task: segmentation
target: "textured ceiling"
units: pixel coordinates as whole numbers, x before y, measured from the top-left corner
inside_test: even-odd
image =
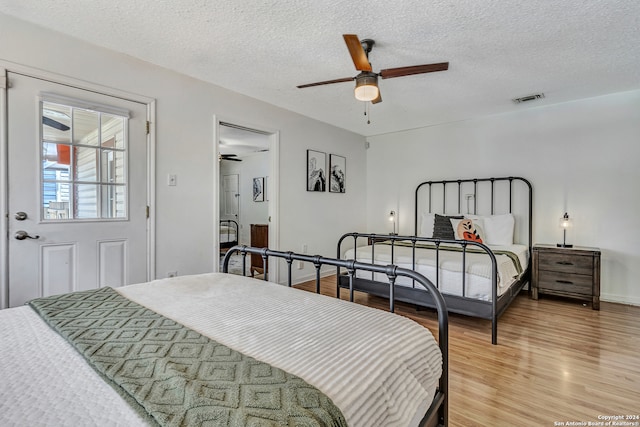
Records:
[[[413,0],[366,2],[339,0],[262,0],[191,0],[0,0],[0,12],[97,44],[367,136],[442,123],[640,88],[640,1],[636,0]],[[297,90],[296,85],[357,75],[341,35],[347,32],[377,41],[370,58],[374,70],[447,61],[451,62],[449,71],[381,80],[382,103],[371,106],[371,125],[366,123],[363,103],[355,100],[351,82]],[[516,105],[510,99],[540,92],[546,94],[543,100]]]

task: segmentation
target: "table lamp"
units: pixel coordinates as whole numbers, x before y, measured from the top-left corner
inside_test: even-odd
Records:
[[[557,246],[558,247],[570,248],[574,246],[571,244],[567,244],[566,241],[566,236],[567,228],[571,227],[572,226],[572,222],[570,218],[569,217],[568,213],[565,212],[564,216],[560,219],[560,226],[563,230],[563,243],[558,243]]]
[[[396,225],[396,214],[394,210],[391,210],[389,216],[389,221],[393,222],[393,233],[391,234],[395,235],[396,233],[396,229],[395,231]]]

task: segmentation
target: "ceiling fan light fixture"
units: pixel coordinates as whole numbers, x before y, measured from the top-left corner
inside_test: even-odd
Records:
[[[378,75],[374,73],[368,72],[362,72],[355,78],[356,82],[356,86],[354,91],[356,99],[362,101],[366,102],[375,100],[379,96],[378,79]]]

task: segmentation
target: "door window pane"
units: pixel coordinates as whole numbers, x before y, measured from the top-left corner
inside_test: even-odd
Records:
[[[98,185],[84,184],[74,184],[74,216],[80,219],[95,218],[99,218],[98,213],[98,208],[97,204],[98,198],[98,191],[99,187]]]
[[[43,218],[53,220],[66,219],[70,218],[71,214],[70,212],[69,197],[70,183],[46,181],[44,181],[42,190],[44,195],[44,213]],[[54,172],[53,177],[61,175],[59,172]]]
[[[71,126],[71,108],[67,106],[46,102],[43,102],[42,111],[42,137],[44,141],[71,143],[71,134],[70,130]]]
[[[112,218],[126,218],[126,186],[103,185],[102,192],[102,216]]]
[[[74,153],[74,181],[89,182],[93,182],[97,181],[97,164],[98,150],[93,148],[81,147],[76,146],[73,151]]]
[[[41,131],[42,160],[41,164],[42,190],[42,220],[107,219],[123,219],[128,217],[127,196],[127,150],[128,118],[121,116],[43,101],[41,105],[42,124]]]
[[[93,145],[98,145],[99,137],[98,131],[99,127],[100,113],[94,111],[79,109],[73,109],[73,140],[74,144]]]
[[[102,113],[101,118],[102,127],[101,130],[101,145],[105,148],[125,149],[125,118]]]
[[[125,183],[125,178],[124,174],[125,170],[125,153],[120,151],[116,151],[102,150],[101,183]]]
[[[49,143],[43,143],[42,158],[42,165],[43,179],[60,179],[61,173],[69,180],[70,162],[70,145]]]

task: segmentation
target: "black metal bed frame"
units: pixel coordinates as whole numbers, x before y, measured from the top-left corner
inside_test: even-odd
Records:
[[[220,227],[225,225],[229,228],[235,228],[235,236],[236,236],[235,240],[231,241],[224,242],[220,241],[220,248],[225,249],[230,248],[238,244],[239,234],[239,227],[238,223],[234,220],[227,219],[225,220],[220,220]],[[229,238],[229,231],[227,231],[227,238]],[[222,237],[223,233],[220,233],[220,237]]]
[[[394,263],[394,247],[399,242],[405,242],[411,245],[413,254],[412,268],[415,269],[416,261],[416,244],[429,243],[435,245],[436,257],[436,265],[439,265],[440,244],[458,246],[462,248],[461,261],[465,270],[467,247],[471,246],[488,254],[492,264],[492,297],[490,302],[464,296],[466,287],[466,274],[462,274],[462,282],[463,296],[443,294],[447,307],[450,312],[491,320],[492,324],[492,344],[497,345],[497,320],[530,280],[530,265],[526,268],[521,277],[499,296],[497,294],[497,264],[495,255],[488,246],[473,241],[448,240],[433,238],[418,237],[419,194],[421,187],[428,186],[428,200],[429,212],[432,212],[432,191],[435,186],[442,186],[442,210],[446,209],[447,184],[457,186],[457,202],[458,212],[461,212],[463,183],[473,184],[474,214],[477,210],[477,196],[480,194],[477,183],[488,182],[490,186],[490,213],[495,215],[495,182],[508,181],[508,212],[512,214],[513,188],[513,181],[519,181],[525,184],[528,191],[527,204],[528,225],[527,244],[530,255],[532,244],[532,187],[529,181],[520,177],[504,177],[502,178],[482,178],[454,180],[426,181],[419,184],[415,192],[415,236],[403,236],[384,234],[358,233],[346,233],[339,239],[337,247],[337,257],[342,258],[341,245],[346,238],[353,237],[354,258],[357,259],[358,238],[367,238],[372,247],[372,260],[375,259],[375,241],[384,240],[391,243],[391,263]],[[354,284],[348,283],[352,280],[341,273],[338,267],[337,287],[347,287],[378,296],[390,298],[389,286],[382,282],[363,278],[356,278]],[[434,308],[434,302],[429,293],[416,287],[396,286],[394,298],[400,301],[430,308]],[[439,287],[439,266],[436,270],[436,287]]]
[[[421,274],[409,269],[401,268],[394,265],[385,266],[358,262],[353,260],[346,260],[327,258],[317,255],[309,255],[286,252],[276,251],[265,248],[255,248],[242,245],[235,245],[224,256],[222,271],[227,274],[230,259],[233,253],[239,252],[242,256],[243,272],[246,271],[246,254],[258,254],[262,257],[263,265],[267,265],[269,257],[284,258],[288,267],[288,275],[287,286],[292,287],[292,267],[293,261],[312,262],[316,270],[315,289],[316,293],[320,294],[320,273],[322,265],[335,266],[338,270],[343,267],[348,271],[349,285],[349,298],[352,303],[354,299],[354,287],[356,271],[360,270],[386,274],[389,279],[388,287],[390,295],[390,311],[394,312],[395,295],[394,297],[395,282],[398,277],[408,277],[426,289],[432,297],[433,305],[437,309],[438,321],[438,342],[442,356],[442,375],[439,381],[438,389],[430,406],[420,423],[420,427],[448,426],[448,313],[445,300],[434,284]],[[337,297],[340,298],[339,288]]]

